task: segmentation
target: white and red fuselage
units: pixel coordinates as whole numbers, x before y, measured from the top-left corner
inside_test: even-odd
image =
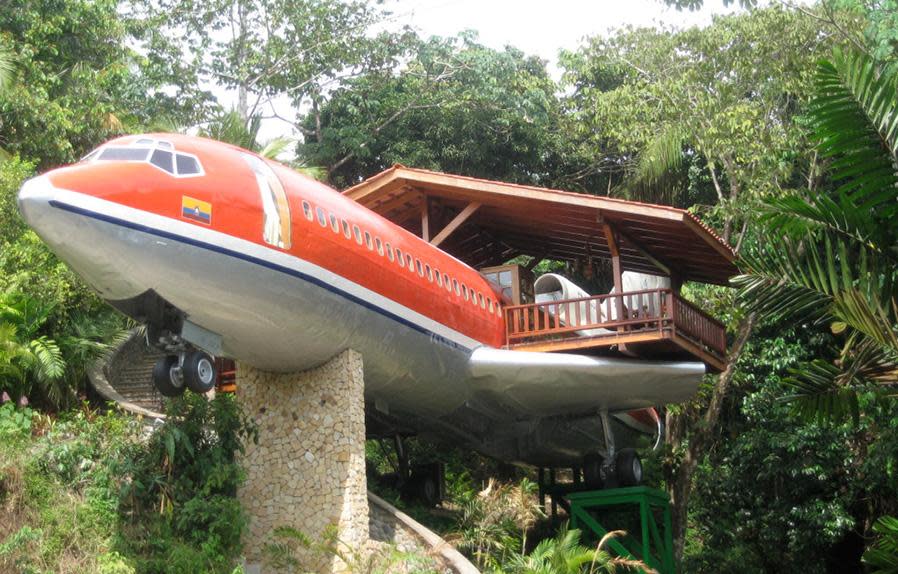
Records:
[[[140,307],[149,292],[176,308],[195,335],[192,343],[264,370],[284,372],[311,369],[349,347],[363,354],[368,408],[406,422],[410,428],[461,441],[484,452],[512,462],[539,464],[571,464],[588,450],[602,450],[603,429],[595,413],[606,410],[617,413],[617,443],[632,442],[636,432],[654,432],[656,417],[651,405],[683,400],[693,393],[705,369],[701,363],[668,363],[504,350],[504,317],[494,287],[472,268],[325,185],[232,145],[176,134],[121,137],[106,144],[79,163],[52,171],[27,182],[18,196],[22,215],[51,248],[108,301],[140,321],[149,321],[149,311]]]

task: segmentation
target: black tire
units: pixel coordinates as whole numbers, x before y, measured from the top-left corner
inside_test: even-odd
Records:
[[[175,397],[183,394],[185,387],[184,383],[180,383],[173,377],[172,368],[178,365],[178,357],[170,355],[159,359],[153,369],[153,382],[155,387],[163,396],[170,397]]]
[[[616,459],[615,470],[619,486],[625,487],[638,485],[642,482],[643,476],[643,471],[641,461],[634,449],[629,448],[620,450],[617,454]]]
[[[217,373],[215,361],[209,354],[201,351],[193,351],[186,354],[182,367],[183,371],[183,376],[186,386],[195,393],[199,394],[203,394],[208,392],[214,388],[217,380]]]
[[[604,463],[603,457],[599,454],[595,452],[589,452],[583,458],[583,475],[584,483],[588,488],[595,489],[601,489],[603,486],[602,467]]]

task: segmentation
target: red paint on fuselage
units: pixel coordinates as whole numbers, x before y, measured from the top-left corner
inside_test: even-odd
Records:
[[[172,142],[177,151],[196,155],[206,173],[202,176],[177,178],[147,163],[106,161],[77,164],[48,174],[54,186],[90,195],[126,206],[204,227],[278,251],[283,251],[328,270],[486,345],[500,348],[504,343],[504,323],[491,285],[476,271],[453,257],[327,186],[278,163],[265,160],[274,170],[285,190],[290,212],[291,246],[281,250],[263,240],[264,216],[261,194],[253,171],[240,155],[246,151],[220,142],[175,134],[153,134],[146,137]],[[394,253],[397,248],[405,255],[412,255],[416,268],[418,262],[466,287],[471,295],[467,299],[440,281],[398,263]],[[211,224],[206,224],[181,216],[183,196],[210,203],[212,207]],[[356,240],[354,228],[371,235],[371,249],[364,236],[361,246]],[[138,140],[138,135],[113,140],[108,144],[128,144]],[[319,225],[317,208],[326,210],[326,226]],[[493,303],[493,311],[480,305],[480,295]],[[310,205],[313,216],[311,222],[305,215],[303,201]],[[343,219],[351,226],[351,237],[347,238],[343,232]],[[339,230],[332,230],[330,215],[337,217]],[[385,251],[388,243],[395,257],[390,259]],[[377,248],[374,238],[380,239],[383,255]]]

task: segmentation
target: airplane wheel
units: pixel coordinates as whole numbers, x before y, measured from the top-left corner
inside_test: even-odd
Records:
[[[200,351],[193,351],[186,354],[182,367],[184,380],[188,388],[195,393],[202,394],[206,393],[214,388],[217,376],[214,359],[207,353]]]
[[[600,489],[603,485],[603,480],[601,471],[604,461],[603,457],[599,454],[595,452],[589,452],[583,458],[583,472],[584,482],[587,487],[594,489]]]
[[[620,486],[637,486],[642,482],[643,474],[643,470],[641,462],[635,450],[630,448],[619,451],[616,457],[616,475]]]
[[[428,507],[434,507],[440,502],[439,487],[434,477],[427,474],[413,474],[411,478],[402,486],[402,493],[406,499],[416,501]]]
[[[159,359],[153,369],[153,382],[155,387],[163,396],[170,397],[175,397],[183,394],[185,387],[183,380],[178,374],[176,370],[179,360],[178,356],[169,355]]]

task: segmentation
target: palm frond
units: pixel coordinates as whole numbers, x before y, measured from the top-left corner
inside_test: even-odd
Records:
[[[816,236],[809,236],[803,245],[785,237],[771,238],[760,247],[748,250],[743,256],[740,265],[745,273],[732,280],[739,290],[738,295],[747,307],[765,316],[795,321],[839,320],[881,344],[898,351],[898,335],[893,327],[896,323],[894,286],[886,273],[880,257],[870,253],[866,246],[857,242],[823,233]]]
[[[4,93],[12,85],[14,68],[13,61],[13,53],[0,45],[0,94]]]
[[[879,519],[872,529],[879,535],[878,540],[863,554],[863,561],[871,567],[870,574],[898,574],[898,518],[886,516]]]
[[[33,354],[35,373],[39,381],[44,382],[48,382],[64,377],[66,364],[62,354],[57,344],[52,340],[46,337],[40,337],[30,342],[30,348]]]
[[[838,202],[824,193],[808,197],[791,192],[785,195],[769,199],[762,207],[761,222],[765,224],[767,231],[773,234],[785,234],[794,239],[798,240],[819,231],[828,231],[865,244],[891,258],[893,256],[881,246],[881,236],[882,226],[869,217],[869,212],[859,209],[847,202]]]
[[[276,159],[291,145],[295,143],[295,139],[283,136],[282,136],[273,139],[266,143],[258,153],[261,156],[270,159]]]
[[[818,359],[790,370],[790,376],[783,382],[792,389],[792,394],[784,396],[783,400],[791,403],[794,414],[806,420],[815,420],[822,423],[829,422],[840,422],[850,417],[855,423],[859,417],[859,404],[856,385],[863,382],[857,379],[846,379],[841,370],[831,363]]]
[[[814,134],[821,156],[832,160],[830,168],[833,179],[840,183],[837,195],[850,199],[855,206],[863,210],[883,209],[882,216],[893,216],[898,210],[895,204],[897,176],[894,162],[898,148],[898,82],[892,70],[880,70],[869,56],[860,53],[835,51],[832,61],[819,62],[816,78],[816,90],[810,108]]]

